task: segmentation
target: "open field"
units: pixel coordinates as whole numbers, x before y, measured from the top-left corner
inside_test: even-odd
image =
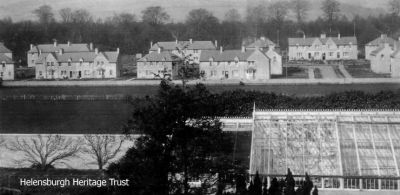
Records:
[[[104,131],[110,131],[117,133],[122,133],[122,126],[129,120],[132,107],[130,104],[122,101],[53,101],[49,102],[45,101],[0,101],[0,133],[50,133],[59,130],[68,134],[92,133]]]

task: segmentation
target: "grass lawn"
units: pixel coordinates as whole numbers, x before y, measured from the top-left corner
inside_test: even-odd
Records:
[[[305,79],[309,78],[308,71],[308,69],[299,67],[283,67],[283,74],[281,75],[272,75],[271,79],[287,79],[285,78],[294,79]]]
[[[314,68],[314,75],[315,79],[322,79],[323,77],[321,73],[321,70],[318,68]]]
[[[362,65],[346,65],[344,66],[345,68],[353,78],[390,78],[390,74],[381,74],[375,73],[370,69],[370,65],[369,64],[366,64]]]

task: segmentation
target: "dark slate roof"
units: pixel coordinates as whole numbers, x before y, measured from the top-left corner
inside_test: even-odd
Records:
[[[204,62],[205,61],[209,61],[211,57],[212,59],[213,57],[213,61],[219,61],[223,62],[230,61],[234,61],[235,57],[238,57],[239,61],[247,61],[247,60],[256,50],[247,50],[244,52],[241,51],[243,50],[226,50],[221,53],[219,50],[212,51],[212,50],[201,51],[200,61]]]
[[[394,45],[396,42],[397,41],[390,37],[388,37],[385,35],[381,35],[381,36],[368,43],[367,44],[367,45],[378,46],[385,44],[385,43],[389,43],[390,46],[394,46]]]
[[[0,53],[12,53],[11,50],[8,49],[4,44],[5,43],[0,42]]]
[[[94,52],[84,52],[68,53],[64,53],[61,55],[57,54],[59,53],[52,52],[50,53],[43,53],[41,54],[36,62],[39,63],[43,62],[48,55],[53,55],[54,58],[59,62],[67,62],[71,59],[71,62],[79,62],[82,58],[84,62],[93,62],[96,57],[101,53],[97,54]],[[119,53],[117,52],[101,52],[107,59],[108,61],[113,63],[118,61]]]
[[[12,59],[7,56],[3,53],[0,53],[0,63],[5,62],[9,64],[10,63],[14,63]]]
[[[138,60],[139,62],[148,61],[166,61],[170,62],[178,60],[174,57],[176,55],[169,51],[163,51],[159,53],[157,52],[152,52],[146,55],[142,58]]]
[[[79,44],[71,43],[70,45],[66,44],[57,44],[57,45],[55,48],[54,44],[40,44],[33,47],[33,49],[28,51],[29,52],[37,52],[40,50],[44,53],[57,52],[61,49],[65,50],[63,51],[66,52],[86,52],[90,51],[88,44]]]
[[[262,48],[269,47],[271,45],[277,45],[269,39],[264,37],[263,37],[259,39],[254,42],[247,45],[246,48]]]
[[[150,51],[157,51],[160,46],[162,49],[163,50],[174,50],[177,48],[182,48],[187,47],[187,49],[195,50],[193,49],[202,50],[209,50],[216,49],[215,45],[210,41],[194,41],[191,43],[188,41],[180,41],[177,43],[176,41],[173,41],[169,42],[158,42],[154,44],[153,45],[150,49]]]
[[[296,46],[297,44],[301,46],[311,46],[316,39],[317,39],[323,43],[324,44],[330,39],[338,45],[346,45],[350,44],[357,45],[357,41],[356,37],[351,36],[347,37],[341,37],[340,39],[337,37],[329,37],[325,38],[315,37],[297,38],[288,38],[289,46]]]

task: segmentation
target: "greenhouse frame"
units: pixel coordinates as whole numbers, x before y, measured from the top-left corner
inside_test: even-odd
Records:
[[[373,191],[396,191],[400,190],[400,175],[399,171],[400,161],[400,111],[394,110],[258,110],[253,112],[253,117],[245,119],[226,119],[222,120],[224,131],[252,131],[249,172],[251,176],[257,172],[264,178],[268,180],[274,177],[284,178],[289,167],[298,183],[303,179],[306,172],[313,179],[314,185],[321,189],[337,189]]]

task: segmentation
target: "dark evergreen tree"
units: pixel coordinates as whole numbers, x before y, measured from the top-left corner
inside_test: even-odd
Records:
[[[303,185],[303,189],[304,189],[303,195],[308,195],[310,194],[312,190],[314,185],[313,184],[313,183],[310,178],[308,174],[306,173],[305,177],[305,181]]]
[[[318,195],[318,190],[317,186],[315,186],[313,191],[312,194],[313,195]]]
[[[286,186],[285,187],[285,195],[295,195],[295,181],[293,176],[292,173],[288,167],[288,172],[286,176],[285,182]]]
[[[235,182],[236,180],[236,194],[239,195],[245,195],[247,190],[246,189],[246,183],[245,176],[241,174],[237,174],[236,177]]]
[[[273,178],[271,181],[270,187],[269,187],[268,191],[268,195],[281,195],[281,189],[280,184],[277,179],[278,178]]]
[[[255,177],[254,178],[253,191],[253,195],[262,195],[262,182],[258,172],[257,170]]]

